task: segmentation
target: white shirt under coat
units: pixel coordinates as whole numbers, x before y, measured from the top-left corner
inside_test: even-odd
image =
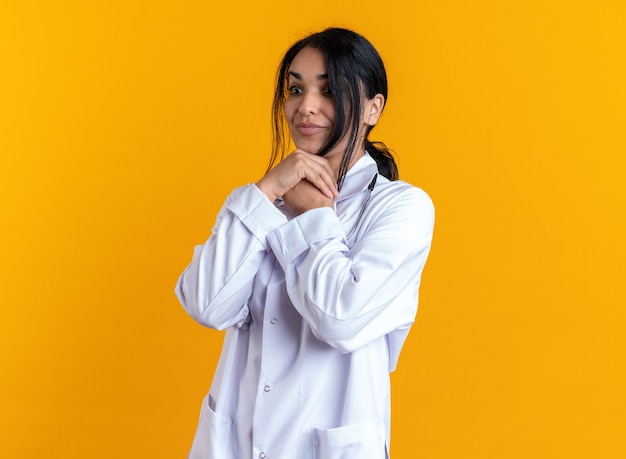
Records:
[[[349,169],[335,207],[314,209],[293,218],[279,202],[273,204],[253,183],[234,190],[223,205],[207,243],[195,247],[192,261],[179,278],[175,292],[187,312],[200,324],[227,332],[213,382],[201,410],[200,420],[189,459],[309,459],[362,458],[382,459],[388,456],[390,432],[390,372],[394,370],[403,344],[416,315],[420,277],[430,249],[435,212],[428,194],[407,183],[379,177],[355,234],[346,241],[365,200],[367,188],[378,168],[368,153]]]

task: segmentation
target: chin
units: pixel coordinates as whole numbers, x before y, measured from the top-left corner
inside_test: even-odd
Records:
[[[296,149],[300,149],[312,154],[316,154],[321,150],[322,146],[316,143],[298,142],[300,143],[295,143]]]

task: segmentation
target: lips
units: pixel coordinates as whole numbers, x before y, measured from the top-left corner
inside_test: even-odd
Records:
[[[314,135],[327,129],[325,126],[320,125],[313,123],[299,123],[295,125],[295,126],[299,133],[306,136]]]

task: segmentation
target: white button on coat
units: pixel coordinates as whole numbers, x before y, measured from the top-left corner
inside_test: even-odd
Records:
[[[252,184],[234,190],[223,205],[207,243],[196,247],[191,263],[177,280],[176,293],[186,311],[201,324],[216,329],[227,329],[221,357],[203,407],[189,459],[251,459],[255,457],[308,459],[350,457],[382,459],[388,456],[390,431],[390,373],[395,368],[399,354],[417,312],[420,277],[430,249],[434,219],[433,205],[425,192],[400,180],[391,182],[380,175],[355,234],[346,242],[346,234],[352,229],[367,195],[367,187],[377,170],[374,160],[367,153],[349,170],[334,208],[314,209],[294,218],[278,203],[272,203]],[[280,326],[262,325],[274,322],[280,316]]]

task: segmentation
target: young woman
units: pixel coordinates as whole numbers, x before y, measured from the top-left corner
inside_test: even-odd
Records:
[[[285,54],[278,72],[273,106],[274,150],[267,174],[255,183],[234,190],[223,205],[207,243],[196,247],[191,263],[179,278],[175,291],[185,309],[196,321],[211,328],[228,330],[210,391],[203,405],[190,459],[388,458],[390,430],[390,372],[394,370],[401,348],[416,315],[420,280],[431,242],[435,214],[429,197],[422,190],[398,180],[396,164],[384,145],[368,141],[369,132],[379,119],[387,98],[387,82],[383,61],[369,42],[355,32],[332,27],[298,41]],[[295,150],[283,158],[288,143],[283,128],[286,124]]]

